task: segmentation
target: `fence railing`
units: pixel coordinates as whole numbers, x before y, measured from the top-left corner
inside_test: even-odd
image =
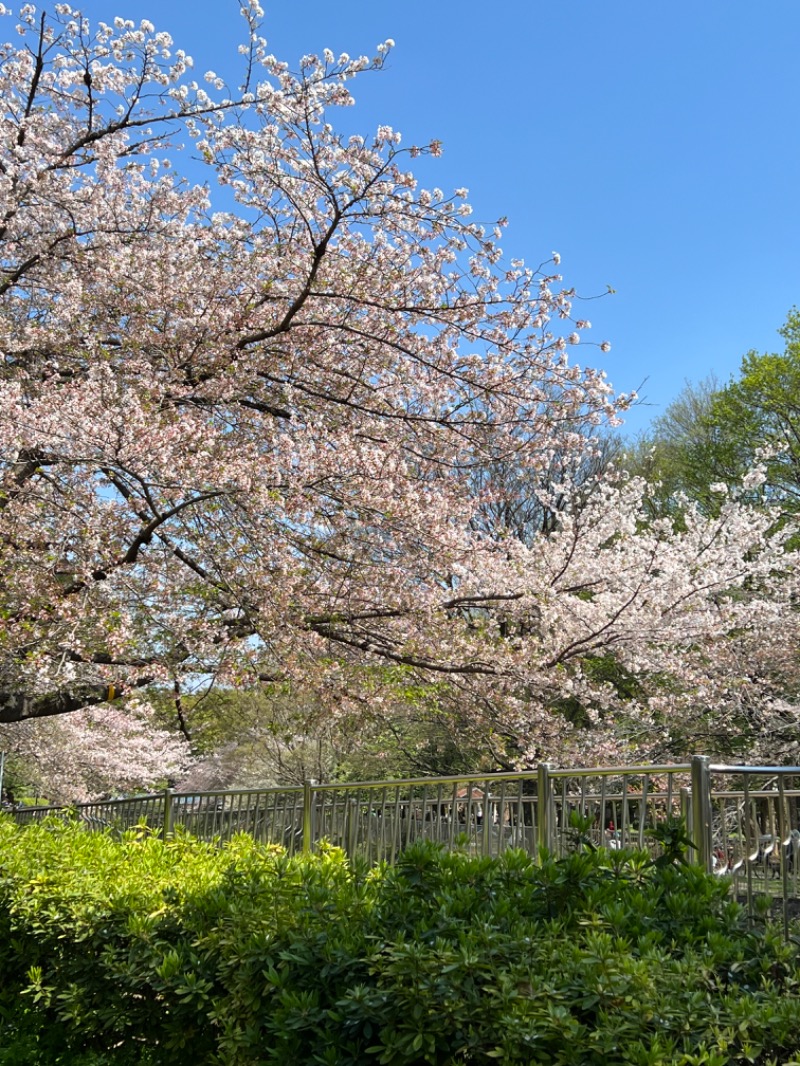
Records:
[[[170,789],[150,795],[60,807],[17,808],[12,814],[21,825],[67,811],[91,828],[118,832],[143,823],[168,836],[179,826],[203,839],[224,841],[242,831],[261,841],[280,844],[291,853],[312,851],[323,838],[371,862],[392,861],[410,844],[423,838],[483,855],[498,855],[508,848],[521,848],[536,856],[541,846],[561,855],[576,846],[579,839],[614,849],[634,846],[658,853],[657,828],[673,816],[682,816],[694,844],[692,859],[711,873],[729,876],[732,891],[755,914],[760,907],[780,906],[787,928],[792,902],[800,899],[800,767],[719,766],[699,755],[686,764],[619,767],[559,768],[543,763],[533,771],[329,784],[309,781],[297,786],[184,794]],[[574,827],[572,814],[580,815],[580,832]]]
[[[181,793],[169,789],[151,795],[78,804],[68,807],[44,806],[15,809],[14,817],[22,824],[67,811],[91,828],[121,831],[143,823],[168,835],[179,825],[201,838],[225,840],[237,832],[246,832],[258,840],[281,844],[291,852],[312,850],[323,838],[374,861],[391,860],[416,839],[431,839],[450,847],[467,847],[480,854],[495,855],[510,847],[521,847],[535,855],[541,845],[562,853],[571,846],[570,814],[575,811],[591,821],[588,836],[597,844],[646,846],[646,831],[680,810],[680,784],[689,780],[690,765],[563,770],[544,765],[532,771],[333,784],[308,781],[302,786],[242,790]]]

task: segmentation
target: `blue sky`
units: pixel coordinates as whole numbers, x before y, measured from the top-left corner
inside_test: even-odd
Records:
[[[385,72],[356,82],[357,109],[345,116],[348,127],[370,131],[380,122],[401,130],[408,144],[439,138],[445,143],[441,160],[425,162],[424,182],[447,189],[468,186],[476,220],[511,219],[503,249],[535,265],[556,249],[561,255],[564,280],[588,297],[613,288],[616,294],[589,303],[578,313],[593,321],[592,338],[613,344],[607,356],[590,346],[573,349],[575,361],[603,367],[617,390],[640,389],[647,402],[628,417],[627,428],[635,434],[679,392],[685,382],[714,373],[723,381],[736,371],[747,350],[781,350],[777,329],[800,298],[800,4],[795,0],[675,0],[668,4],[640,0],[508,1],[501,3],[358,0],[304,0],[265,7],[264,32],[272,52],[288,62],[322,48],[368,55],[387,36],[397,41]],[[92,0],[81,8],[92,18],[149,18],[195,58],[198,70],[213,69],[236,83],[237,45],[242,36],[236,0]]]

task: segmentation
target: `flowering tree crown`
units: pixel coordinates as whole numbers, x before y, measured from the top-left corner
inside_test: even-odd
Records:
[[[43,717],[123,699],[156,683],[179,690],[191,678],[228,684],[303,678],[346,701],[373,694],[381,665],[464,686],[478,702],[502,697],[516,729],[554,729],[543,692],[586,684],[581,659],[608,651],[644,671],[741,623],[741,605],[721,601],[718,591],[758,580],[766,589],[780,545],[767,539],[768,519],[743,518],[732,499],[715,524],[691,515],[682,531],[640,525],[643,484],[609,476],[578,492],[576,474],[596,446],[597,428],[616,423],[630,398],[614,397],[602,372],[572,365],[566,356],[590,325],[573,314],[574,293],[562,283],[556,254],[535,269],[504,259],[498,243],[504,220],[489,229],[472,222],[465,190],[422,189],[408,167],[414,157],[439,155],[439,143],[407,148],[389,125],[366,137],[342,137],[332,123],[336,108],[350,104],[353,78],[381,66],[393,42],[381,43],[374,57],[304,56],[296,73],[268,53],[251,6],[242,90],[231,96],[215,73],[193,81],[190,59],[148,23],[90,24],[63,3],[51,18],[28,5],[4,22],[17,39],[0,47],[0,573],[0,722]],[[556,517],[544,535],[520,537],[498,517],[522,486]],[[208,167],[212,190],[175,175],[176,146],[189,143]]]

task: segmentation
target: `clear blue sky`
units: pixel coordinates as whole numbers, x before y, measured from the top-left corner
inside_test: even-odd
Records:
[[[712,372],[725,381],[748,349],[781,350],[776,331],[800,296],[800,8],[798,0],[573,1],[505,0],[501,3],[359,0],[301,0],[266,6],[264,32],[272,52],[288,62],[322,48],[368,55],[387,36],[397,41],[386,72],[356,82],[357,110],[345,116],[347,125],[369,131],[380,121],[402,131],[409,145],[437,137],[444,141],[444,158],[428,163],[422,176],[429,185],[469,187],[476,220],[511,219],[503,249],[536,265],[554,249],[561,253],[563,278],[587,296],[615,288],[617,294],[585,305],[594,341],[609,340],[613,350],[604,357],[595,347],[573,349],[576,361],[602,366],[618,390],[641,389],[649,404],[630,415],[628,429],[638,431],[680,391],[685,379],[697,380]],[[242,35],[236,0],[91,0],[82,7],[91,18],[149,18],[195,57],[198,72],[211,68],[236,83],[236,46]]]

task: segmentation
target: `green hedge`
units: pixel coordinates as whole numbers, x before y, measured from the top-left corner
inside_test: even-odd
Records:
[[[722,883],[680,863],[652,864],[644,854],[586,851],[558,861],[545,856],[539,866],[517,851],[492,860],[415,845],[393,867],[361,868],[332,848],[312,858],[293,858],[241,836],[222,849],[180,836],[166,844],[142,830],[119,841],[56,822],[22,829],[0,820],[0,1066],[253,1066],[265,1064],[348,1066],[483,1063],[659,1066],[739,1063],[788,1064],[800,1057],[800,972],[796,948],[767,927],[751,928]]]

